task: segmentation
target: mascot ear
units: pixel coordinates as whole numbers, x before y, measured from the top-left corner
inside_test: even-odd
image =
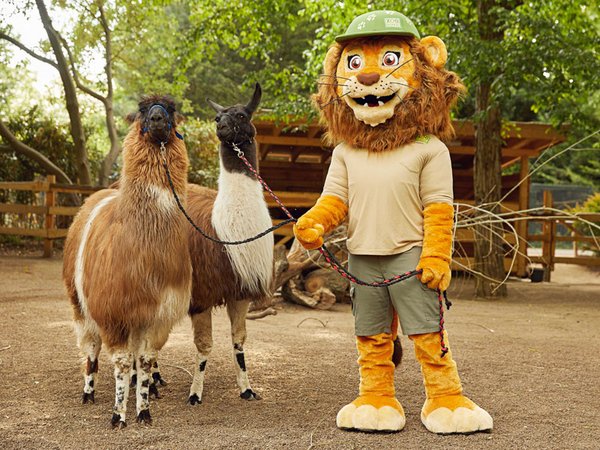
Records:
[[[435,36],[429,36],[424,38],[420,41],[425,49],[425,53],[424,54],[425,58],[430,65],[438,69],[443,68],[447,60],[447,52],[446,47],[443,41],[439,38]]]

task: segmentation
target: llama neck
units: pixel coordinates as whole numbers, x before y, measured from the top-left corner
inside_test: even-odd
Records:
[[[159,146],[151,142],[138,132],[138,128],[133,128],[124,140],[122,181],[121,190],[125,193],[134,195],[148,187],[171,191],[163,163],[163,158]],[[165,147],[164,155],[174,187],[181,198],[186,191],[188,164],[187,151],[182,140],[177,139],[173,137]]]
[[[241,173],[248,176],[254,181],[255,177],[252,172],[246,165],[242,159],[238,157],[236,150],[229,143],[221,142],[220,153],[220,166],[221,172],[226,171],[232,173]],[[243,152],[245,157],[253,167],[257,169],[257,155],[255,141],[253,140],[250,142],[245,142],[238,145],[239,149]]]

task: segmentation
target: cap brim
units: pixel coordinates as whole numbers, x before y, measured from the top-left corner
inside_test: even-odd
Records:
[[[366,31],[368,32],[346,34],[340,35],[335,37],[335,41],[339,43],[352,39],[356,38],[374,36],[407,36],[414,37],[420,40],[420,36],[416,35],[413,33],[404,31],[400,32],[401,31],[376,32],[372,32]]]

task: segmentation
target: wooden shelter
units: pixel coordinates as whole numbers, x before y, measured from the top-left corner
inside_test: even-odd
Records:
[[[324,183],[333,149],[323,143],[323,128],[317,123],[303,123],[279,124],[269,121],[255,121],[259,150],[261,175],[289,209],[296,209],[296,216],[313,205],[319,196]],[[526,177],[529,171],[529,158],[538,157],[544,150],[565,140],[564,136],[547,124],[536,123],[510,122],[504,132],[504,144],[501,161],[503,170],[520,162],[520,169],[513,174],[503,176],[503,195],[517,186],[507,197],[502,205],[503,209],[515,211],[527,209],[529,204],[529,183]],[[475,148],[475,129],[473,121],[454,121],[456,139],[446,143],[450,151],[453,169],[455,202],[472,204],[474,200],[473,175]],[[526,252],[526,221],[518,222],[517,230],[521,238],[519,244],[521,250]],[[285,227],[278,231],[279,244],[283,244],[292,238],[291,227]],[[517,266],[513,270],[523,276],[526,270],[524,258],[519,258]],[[458,236],[468,247],[473,238],[468,236]],[[282,218],[273,208],[273,217]],[[270,206],[277,206],[267,195]],[[465,263],[469,263],[467,256]]]

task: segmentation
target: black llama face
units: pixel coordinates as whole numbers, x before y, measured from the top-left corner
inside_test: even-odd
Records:
[[[208,99],[206,100],[217,113],[215,120],[217,127],[217,136],[223,142],[229,144],[242,144],[251,141],[257,132],[251,122],[252,115],[256,110],[260,102],[262,93],[260,85],[257,82],[252,99],[245,105],[236,105],[228,107],[224,107]]]

